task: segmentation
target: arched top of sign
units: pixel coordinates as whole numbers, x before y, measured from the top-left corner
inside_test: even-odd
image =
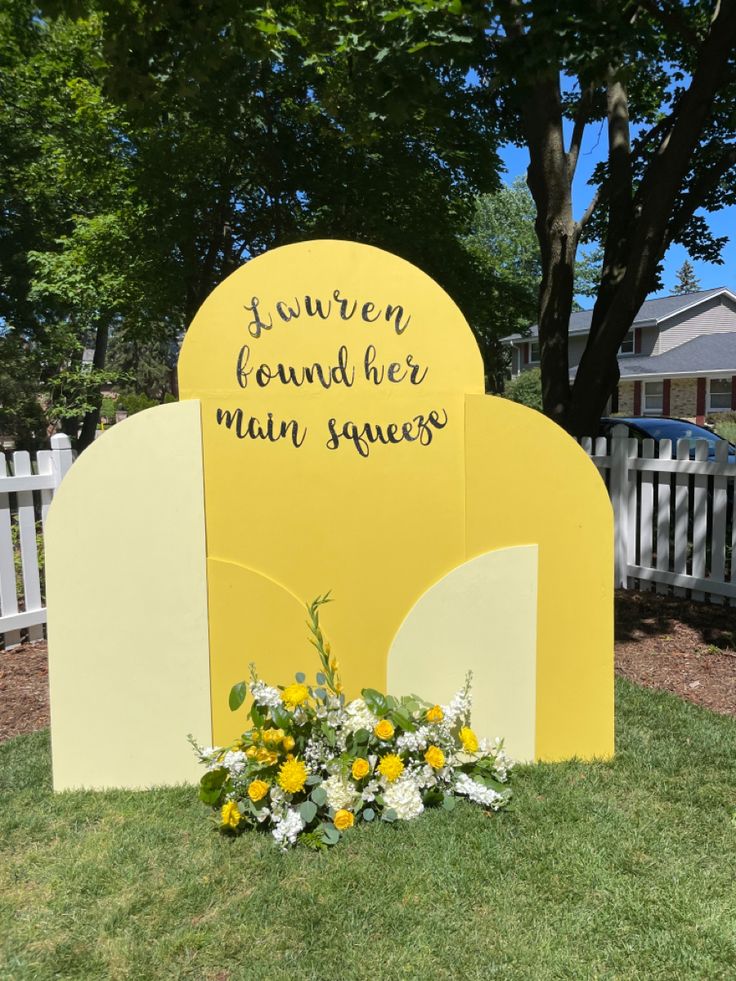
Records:
[[[279,396],[312,391],[321,395],[353,388],[375,400],[386,393],[435,392],[476,395],[484,391],[483,361],[465,317],[449,296],[422,271],[398,257],[368,245],[332,240],[320,240],[281,247],[251,260],[230,275],[206,300],[188,330],[179,360],[181,397],[234,396],[272,400],[277,388]]]

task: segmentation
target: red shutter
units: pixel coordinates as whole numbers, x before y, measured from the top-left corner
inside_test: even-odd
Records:
[[[662,413],[665,417],[670,415],[670,404],[671,382],[668,378],[663,381],[663,406]]]
[[[522,345],[523,359],[523,364],[528,364],[530,359],[530,345],[528,342]]]
[[[705,415],[706,393],[706,378],[697,378],[697,385],[696,416],[696,422],[700,424],[704,422]]]
[[[641,381],[634,381],[634,415],[637,416],[641,415],[641,395],[642,385]]]
[[[640,354],[642,349],[642,344],[641,331],[638,327],[633,329],[634,337],[634,354]]]
[[[736,411],[736,376],[732,376],[731,383],[731,409]]]
[[[612,394],[611,399],[611,413],[614,414],[619,411],[619,388],[617,385]]]

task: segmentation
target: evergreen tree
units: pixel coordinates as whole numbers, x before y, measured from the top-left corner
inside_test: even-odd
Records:
[[[700,288],[700,284],[697,278],[693,267],[689,260],[686,259],[676,273],[676,283],[674,290],[674,294],[683,294],[697,292]]]

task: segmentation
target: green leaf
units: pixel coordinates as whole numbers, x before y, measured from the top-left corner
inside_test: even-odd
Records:
[[[385,715],[388,708],[386,698],[379,692],[372,689],[363,689],[361,693],[364,700],[370,711],[379,716]]]
[[[271,709],[271,716],[277,727],[284,729],[288,728],[291,722],[291,717],[289,712],[285,709],[278,706]]]
[[[303,821],[307,825],[313,821],[317,814],[318,808],[314,802],[308,800],[301,803],[298,809]]]
[[[311,793],[311,800],[319,807],[325,806],[327,803],[327,794],[323,787],[317,786]]]
[[[222,767],[210,771],[204,774],[200,781],[199,798],[204,803],[213,806],[218,803],[223,787],[229,776],[227,768]]]
[[[341,836],[339,831],[332,824],[322,823],[320,826],[320,830],[322,834],[322,840],[328,845],[334,845],[338,843]]]
[[[455,797],[450,795],[446,795],[443,800],[442,805],[444,809],[449,811],[455,808],[456,802]]]
[[[369,730],[365,729],[359,729],[353,734],[354,742],[356,746],[367,745],[370,739],[370,734]]]
[[[253,723],[256,728],[261,728],[265,721],[265,714],[259,706],[252,704],[250,711],[250,717]]]
[[[243,680],[232,687],[229,696],[229,706],[231,711],[235,711],[243,705],[247,694],[247,685]]]

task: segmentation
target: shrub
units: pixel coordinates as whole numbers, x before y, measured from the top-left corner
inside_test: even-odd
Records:
[[[523,372],[513,380],[507,383],[503,396],[513,401],[537,410],[542,411],[541,369],[537,368],[532,368]]]
[[[736,444],[736,412],[720,412],[720,413],[709,415],[706,419],[706,424],[713,427],[716,434]]]

